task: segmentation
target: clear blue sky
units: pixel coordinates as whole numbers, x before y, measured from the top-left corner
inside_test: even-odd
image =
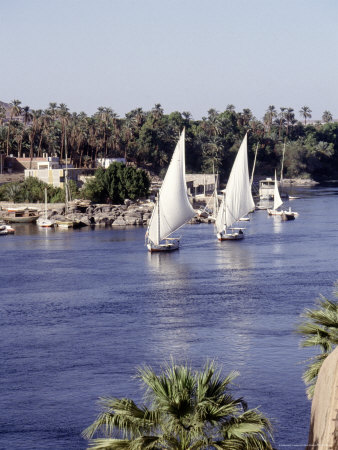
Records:
[[[47,107],[49,102],[66,103],[71,111],[93,114],[99,106],[109,106],[121,117],[136,106],[148,110],[160,102],[166,113],[174,111],[190,111],[195,119],[202,118],[211,107],[221,112],[230,104],[234,104],[237,111],[249,107],[257,118],[261,119],[269,105],[293,107],[297,113],[304,104],[312,108],[312,119],[320,119],[324,110],[328,110],[338,119],[338,0],[58,0],[0,0],[0,100],[7,102],[17,99],[35,109]]]

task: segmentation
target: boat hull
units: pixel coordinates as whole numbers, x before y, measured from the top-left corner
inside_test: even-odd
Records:
[[[56,220],[55,225],[60,228],[65,228],[65,229],[69,228],[73,228],[74,224],[74,222],[70,221],[57,221]]]
[[[244,233],[235,232],[233,233],[217,233],[217,239],[220,241],[239,240],[245,239],[244,238]]]
[[[174,251],[179,249],[179,241],[177,240],[170,242],[167,241],[166,243],[160,244],[157,245],[151,242],[148,242],[147,247],[148,251],[152,253],[157,252],[169,252]]]
[[[286,212],[284,211],[281,216],[282,220],[285,221],[295,220],[295,215],[294,213]]]
[[[44,228],[50,228],[54,226],[54,223],[48,219],[40,218],[36,222],[38,226]]]
[[[267,209],[268,215],[274,215],[281,216],[283,213],[283,211],[275,210],[271,209]]]
[[[30,216],[16,217],[4,216],[3,218],[6,222],[13,223],[31,223],[36,222],[39,216],[38,215],[36,216]]]

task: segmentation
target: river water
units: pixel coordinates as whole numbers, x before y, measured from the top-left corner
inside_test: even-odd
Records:
[[[274,423],[276,448],[304,448],[307,441],[310,407],[301,378],[305,363],[312,351],[298,348],[300,339],[294,332],[300,313],[307,307],[313,307],[319,293],[332,298],[333,283],[338,279],[337,253],[338,243],[338,188],[305,188],[297,193],[302,197],[289,203],[301,215],[293,222],[281,222],[279,217],[267,217],[266,211],[256,211],[246,226],[246,238],[239,242],[217,242],[212,224],[188,225],[182,229],[181,249],[171,254],[148,254],[144,246],[144,229],[135,227],[124,229],[41,230],[31,225],[17,225],[15,235],[1,237],[0,308],[0,378],[0,449],[84,449],[87,445],[79,433],[95,419],[98,412],[96,401],[99,396],[127,396],[141,402],[139,386],[133,377],[136,367],[145,363],[157,369],[172,356],[178,362],[187,361],[199,369],[209,357],[216,359],[226,375],[231,369],[241,371],[233,392],[244,397],[250,407],[259,407]]]

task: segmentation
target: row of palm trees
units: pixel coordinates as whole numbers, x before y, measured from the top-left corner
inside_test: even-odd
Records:
[[[124,157],[128,161],[144,166],[159,174],[166,166],[180,131],[185,126],[187,130],[187,165],[190,170],[195,172],[216,170],[222,173],[231,164],[232,152],[247,130],[251,131],[249,139],[252,145],[259,143],[258,170],[266,170],[266,165],[274,167],[279,157],[281,142],[286,139],[291,142],[306,138],[309,133],[313,133],[315,141],[323,140],[316,135],[324,125],[308,126],[307,121],[311,116],[311,109],[304,105],[299,112],[304,119],[304,125],[295,119],[294,109],[281,107],[279,112],[272,104],[268,107],[262,121],[256,119],[248,107],[237,113],[234,105],[228,105],[222,113],[210,108],[207,115],[200,120],[193,120],[191,114],[186,111],[181,113],[176,111],[166,115],[160,104],[156,104],[150,111],[145,111],[141,108],[134,109],[121,118],[109,107],[99,107],[94,115],[89,116],[82,112],[72,114],[66,104],[50,103],[46,110],[31,110],[28,106],[22,107],[19,100],[12,101],[7,117],[5,109],[0,107],[0,149],[7,155],[12,154],[16,156],[28,155],[32,158],[46,153],[64,158],[66,153],[76,167],[87,167],[94,166],[97,157]],[[322,120],[329,125],[332,120],[332,114],[325,110]],[[333,138],[324,136],[329,145]]]

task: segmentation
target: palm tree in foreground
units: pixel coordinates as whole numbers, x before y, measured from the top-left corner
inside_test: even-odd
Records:
[[[257,409],[248,410],[243,398],[234,398],[229,391],[229,385],[239,373],[233,372],[224,378],[214,362],[207,362],[201,372],[193,370],[186,365],[177,365],[173,362],[164,367],[161,374],[157,375],[150,367],[139,368],[137,376],[145,391],[145,404],[139,407],[131,399],[101,398],[99,402],[104,409],[93,424],[82,433],[85,438],[90,439],[90,448],[98,450],[103,449],[156,449],[191,450],[204,449],[255,450],[272,449],[271,438],[271,426],[269,420]],[[95,433],[100,433],[104,438],[91,439]]]
[[[313,397],[315,387],[319,371],[325,359],[338,344],[338,301],[331,301],[322,296],[318,300],[318,309],[306,309],[302,315],[306,320],[298,326],[297,332],[303,336],[303,340],[301,344],[304,347],[316,347],[320,349],[320,353],[314,357],[310,359],[310,363],[303,375],[303,379],[308,386],[307,393],[309,400]],[[338,298],[338,284],[336,284],[335,296]]]

